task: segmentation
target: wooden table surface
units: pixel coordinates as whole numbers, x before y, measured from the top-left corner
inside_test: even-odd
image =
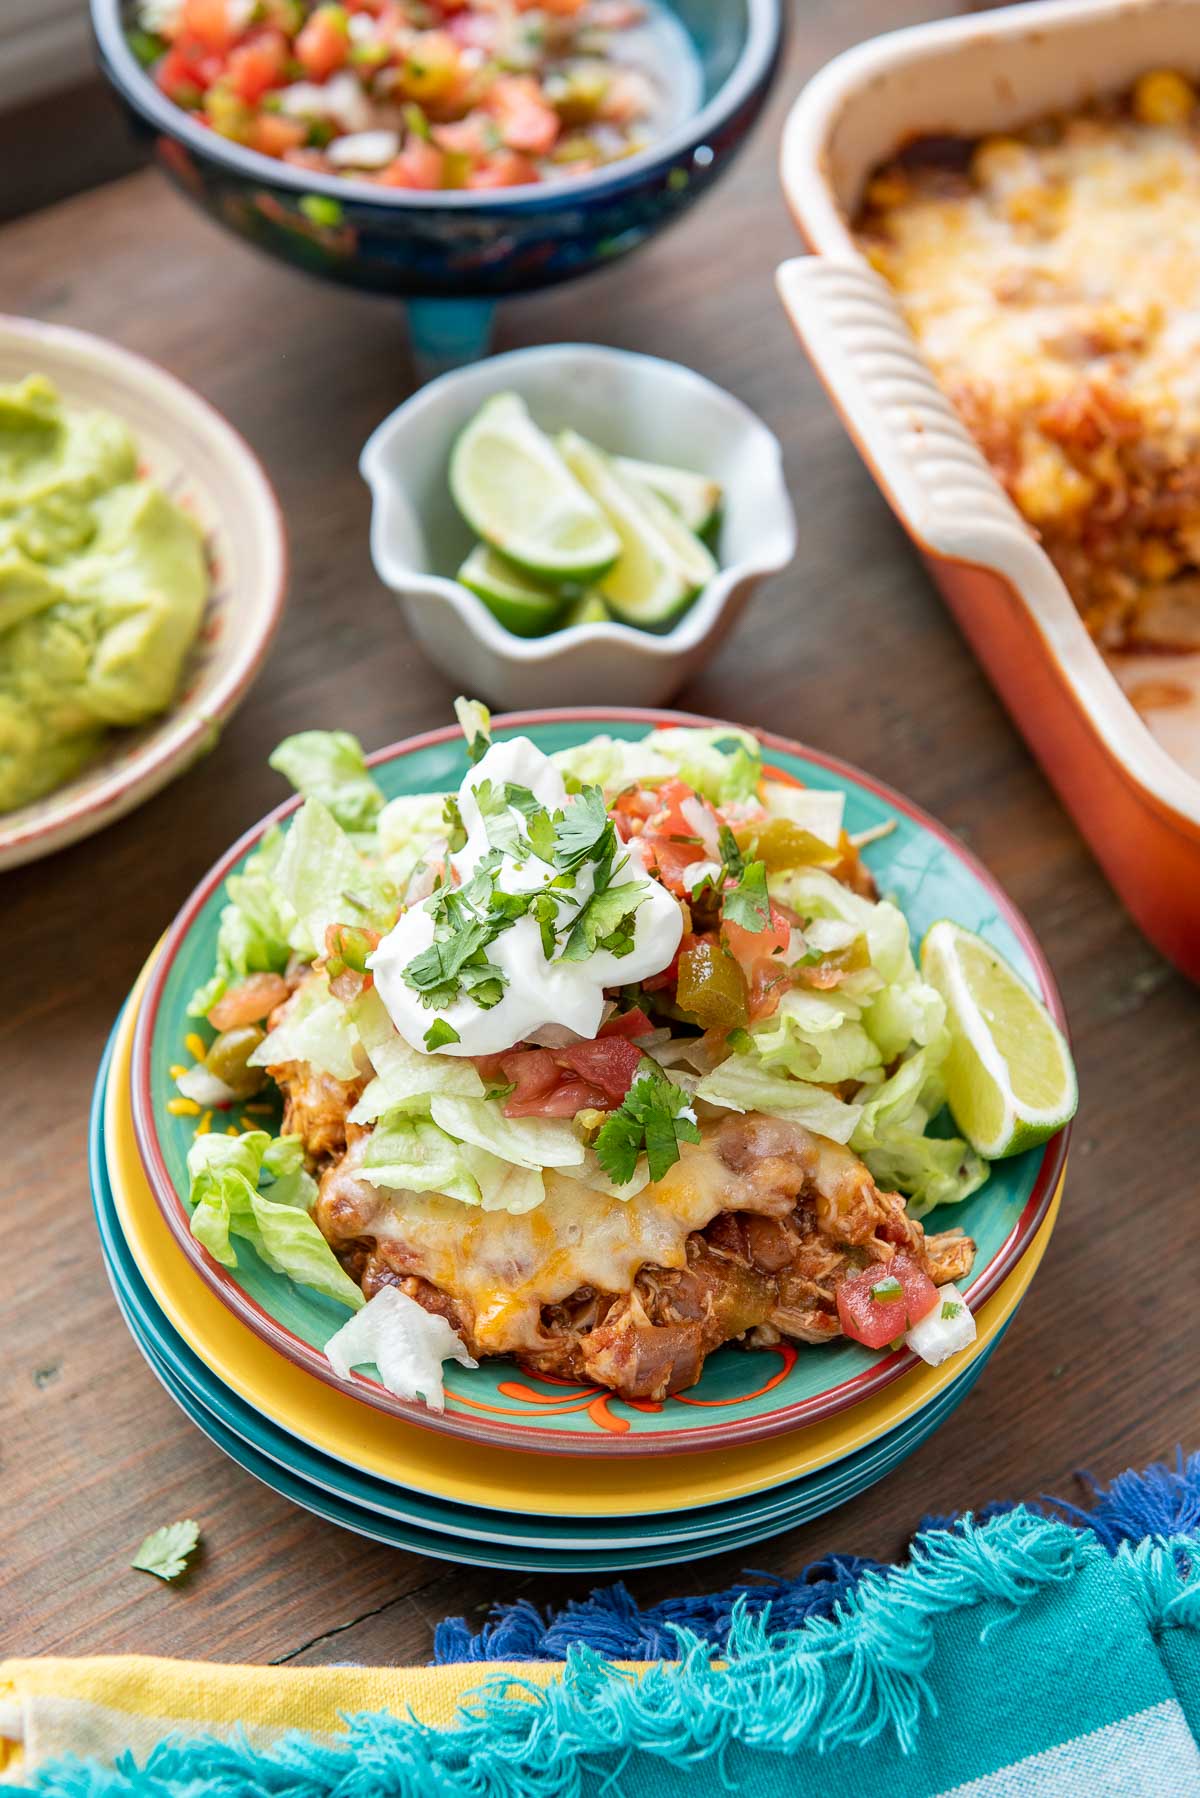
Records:
[[[268,667],[209,759],[146,806],[93,840],[3,879],[0,1050],[7,1122],[0,1174],[0,1642],[5,1653],[143,1651],[261,1662],[414,1661],[428,1656],[435,1620],[518,1595],[558,1603],[587,1591],[587,1579],[490,1574],[386,1550],[319,1522],[258,1485],[200,1436],[159,1388],[122,1325],[106,1282],[91,1216],[85,1158],[87,1106],[104,1037],[145,956],[196,880],[233,838],[282,796],[265,758],[280,737],[307,726],[351,728],[372,748],[446,721],[454,689],[423,661],[367,557],[368,496],[355,471],[360,443],[406,392],[408,372],[400,308],[308,281],[240,246],[147,170],[0,230],[0,307],[87,328],[158,359],[218,405],[262,456],[287,514],[294,565],[289,610]],[[789,60],[768,119],[727,183],[673,234],[590,282],[510,305],[501,322],[501,347],[589,338],[673,357],[717,378],[755,408],[783,440],[802,529],[795,568],[772,585],[679,705],[781,732],[851,760],[910,794],[969,842],[1025,911],[1054,965],[1071,1017],[1083,1095],[1062,1219],[1030,1297],[981,1385],[949,1423],[888,1481],[831,1516],[743,1553],[628,1577],[641,1602],[730,1583],[746,1565],[791,1572],[833,1548],[888,1557],[923,1513],[1072,1489],[1078,1467],[1106,1476],[1200,1442],[1196,1312],[1197,994],[1141,940],[992,694],[811,376],[773,295],[772,270],[798,247],[776,185],[775,146],[786,103],[809,72],[856,37],[954,8],[909,0],[810,1],[797,9]],[[131,1554],[150,1528],[189,1515],[203,1525],[204,1557],[180,1590],[128,1570]]]

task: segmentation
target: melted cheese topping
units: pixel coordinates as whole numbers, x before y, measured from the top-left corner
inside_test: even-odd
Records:
[[[339,1229],[392,1245],[393,1261],[463,1303],[470,1314],[474,1342],[487,1355],[533,1350],[541,1343],[540,1308],[564,1300],[584,1285],[609,1293],[628,1292],[642,1266],[684,1267],[687,1237],[725,1210],[787,1214],[794,1202],[769,1175],[769,1160],[760,1157],[739,1171],[729,1166],[709,1137],[701,1145],[682,1145],[682,1157],[663,1180],[628,1199],[610,1198],[556,1170],[546,1170],[546,1201],[522,1215],[477,1210],[437,1194],[382,1194],[354,1177],[354,1150],[321,1195],[327,1224],[339,1191],[346,1193],[347,1215],[336,1220]],[[847,1150],[795,1126],[770,1123],[769,1156],[784,1154],[823,1193],[849,1198],[871,1180],[860,1162]]]

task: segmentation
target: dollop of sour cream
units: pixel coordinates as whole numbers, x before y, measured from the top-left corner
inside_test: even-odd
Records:
[[[434,941],[435,921],[429,900],[408,908],[369,959],[379,995],[398,1032],[413,1049],[429,1053],[424,1039],[434,1021],[441,1018],[457,1033],[458,1041],[441,1045],[440,1053],[467,1056],[502,1052],[548,1027],[564,1029],[582,1040],[596,1036],[603,1019],[606,987],[631,984],[667,969],[681,941],[684,917],[676,900],[649,874],[637,839],[618,846],[610,884],[646,883],[634,916],[632,949],[621,957],[600,948],[581,961],[546,960],[538,922],[530,914],[519,918],[489,944],[486,958],[506,976],[503,996],[495,1006],[484,1010],[468,994],[459,994],[443,1009],[433,1011],[404,979],[405,969]],[[464,778],[457,797],[467,844],[450,859],[460,885],[468,882],[489,850],[487,824],[474,795],[484,780],[497,792],[509,785],[526,788],[551,813],[571,805],[560,771],[528,738],[520,737],[493,745]],[[497,889],[512,894],[548,889],[559,871],[535,855],[505,854],[495,876]],[[583,905],[594,891],[594,864],[586,861],[576,870],[573,900]],[[522,813],[507,807],[523,827]]]

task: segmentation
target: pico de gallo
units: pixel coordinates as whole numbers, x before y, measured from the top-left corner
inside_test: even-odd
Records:
[[[698,1379],[705,1354],[721,1343],[852,1340],[874,1351],[904,1341],[935,1363],[971,1342],[975,1325],[956,1282],[971,1271],[976,1246],[960,1229],[924,1230],[923,1215],[968,1196],[989,1171],[961,1138],[931,1134],[949,1043],[944,1002],[915,966],[903,914],[879,896],[837,788],[808,788],[767,764],[753,735],[732,729],[660,728],[635,741],[601,735],[549,755],[522,734],[493,740],[485,707],[457,702],[470,765],[456,792],[385,797],[349,734],[308,732],[286,741],[271,760],[305,798],[287,827],[273,827],[228,886],[212,974],[190,1005],[215,1036],[176,1077],[175,1114],[193,1116],[193,1232],[228,1265],[230,1229],[258,1242],[267,1224],[255,1218],[283,1179],[303,1185],[269,1215],[274,1264],[399,1331],[397,1286],[469,1355],[516,1354],[545,1371],[598,1381],[629,1397],[658,1398]],[[212,1124],[217,1112],[268,1112],[272,1092],[284,1102],[281,1135]]]
[[[141,0],[130,45],[164,95],[218,135],[300,168],[409,190],[501,189],[583,174],[643,148],[660,130],[668,98],[656,69],[655,36],[640,0],[392,0]]]

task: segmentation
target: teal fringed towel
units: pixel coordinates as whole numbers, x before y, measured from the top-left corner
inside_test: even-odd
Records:
[[[736,1600],[720,1662],[707,1641],[677,1625],[673,1661],[616,1664],[588,1646],[572,1646],[561,1663],[471,1669],[479,1683],[450,1724],[430,1724],[429,1683],[416,1698],[412,1670],[319,1670],[348,1711],[367,1681],[374,1706],[322,1728],[313,1707],[313,1672],[241,1668],[224,1701],[201,1720],[172,1708],[172,1691],[197,1688],[196,1667],[143,1661],[137,1709],[160,1718],[180,1716],[180,1728],[147,1752],[89,1761],[62,1755],[27,1768],[27,1789],[54,1798],[490,1798],[688,1798],[724,1790],[757,1798],[934,1798],[1200,1798],[1200,1534],[1193,1530],[1107,1546],[1095,1532],[1020,1506],[1002,1515],[923,1532],[904,1566],[861,1573],[832,1610],[782,1632],[772,1630],[770,1608]],[[106,1693],[79,1662],[58,1664],[73,1696],[103,1709]],[[20,1707],[24,1664],[0,1665],[0,1718]],[[290,1713],[310,1732],[264,1736],[254,1721],[266,1703],[278,1721]],[[423,1680],[462,1680],[462,1665],[418,1670]]]

